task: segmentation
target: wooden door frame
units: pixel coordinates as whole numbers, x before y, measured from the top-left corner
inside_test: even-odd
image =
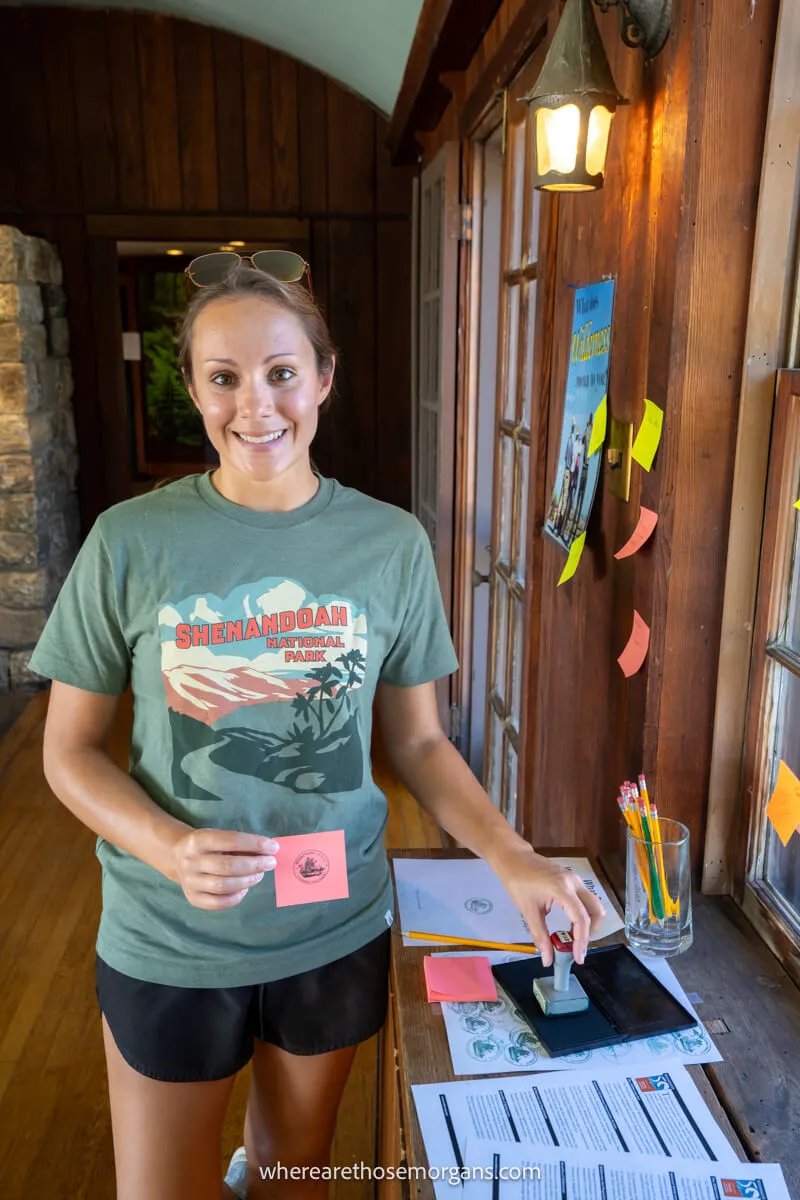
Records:
[[[456,471],[457,520],[454,565],[454,639],[461,667],[452,692],[462,714],[469,714],[471,705],[472,657],[474,483],[475,443],[478,409],[478,328],[481,288],[482,145],[502,119],[502,92],[508,87],[520,92],[538,49],[548,42],[557,23],[550,0],[536,0],[521,9],[482,76],[461,107],[460,131],[467,170],[462,174],[465,201],[472,206],[472,239],[462,256],[466,289],[459,310],[459,343],[462,351],[457,404],[459,438]],[[529,781],[534,777],[538,712],[539,616],[541,611],[542,537],[545,507],[547,446],[550,394],[550,366],[555,295],[555,254],[558,205],[556,196],[541,195],[534,344],[536,367],[532,378],[530,475],[529,480],[526,561],[531,585],[526,590],[524,619],[527,632],[527,660],[523,669],[518,776],[518,827],[522,835],[529,838],[532,821]]]
[[[800,7],[795,0],[782,0],[776,39],[771,92],[766,127],[745,342],[724,593],[703,871],[702,891],[725,895],[733,889],[736,875],[736,832],[740,817],[740,793],[754,625],[776,370],[782,365],[797,366],[787,358],[791,297],[787,296],[790,258],[796,243],[799,218],[794,201],[800,177],[797,153],[797,130],[800,119]]]
[[[772,749],[769,731],[772,703],[766,648],[769,635],[778,627],[792,567],[795,525],[800,518],[788,498],[796,493],[800,455],[800,370],[778,371],[760,566],[759,594],[754,628],[750,687],[747,702],[746,733],[741,788],[734,874],[734,897],[796,983],[800,984],[800,949],[788,923],[767,900],[767,889],[751,876],[761,871],[759,848],[763,841]]]

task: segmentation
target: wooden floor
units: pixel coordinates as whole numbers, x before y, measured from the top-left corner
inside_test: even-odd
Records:
[[[94,945],[100,910],[100,869],[94,854],[95,837],[56,800],[42,777],[42,740],[48,693],[38,694],[0,741],[0,1115],[0,1198],[7,1200],[112,1200],[115,1195],[112,1144],[100,1023],[93,983]],[[341,1110],[332,1163],[376,1162],[378,1039],[359,1048]],[[438,830],[392,775],[378,749],[374,776],[389,798],[388,847],[441,846]],[[248,1068],[238,1078],[225,1125],[222,1150],[223,1164],[240,1143],[250,1073]],[[124,702],[111,739],[111,752],[119,764],[126,767],[131,708]],[[358,1200],[374,1195],[371,1183],[349,1181],[331,1185],[331,1196]]]

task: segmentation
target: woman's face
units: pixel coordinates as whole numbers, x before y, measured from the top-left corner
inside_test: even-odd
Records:
[[[250,296],[213,301],[195,319],[192,341],[192,398],[203,418],[208,437],[219,454],[222,473],[241,482],[268,483],[287,473],[310,471],[309,448],[318,427],[318,408],[330,391],[333,375],[319,376],[314,350],[299,320],[292,313],[269,300]]]

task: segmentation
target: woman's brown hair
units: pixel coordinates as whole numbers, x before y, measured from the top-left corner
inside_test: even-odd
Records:
[[[284,283],[272,276],[246,265],[238,265],[224,281],[198,289],[188,304],[178,333],[179,365],[188,384],[193,383],[191,359],[192,334],[196,317],[209,304],[219,300],[254,296],[275,304],[292,313],[299,321],[314,350],[318,374],[322,376],[330,375],[333,369],[336,351],[324,318],[313,298],[301,283]],[[321,410],[327,408],[333,393],[333,386]]]

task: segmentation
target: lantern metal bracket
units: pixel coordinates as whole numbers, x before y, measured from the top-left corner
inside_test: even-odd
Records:
[[[646,58],[653,58],[658,55],[665,45],[670,29],[672,10],[672,0],[594,0],[595,5],[604,13],[616,6],[620,8],[621,33],[624,43],[631,48],[644,50]]]

